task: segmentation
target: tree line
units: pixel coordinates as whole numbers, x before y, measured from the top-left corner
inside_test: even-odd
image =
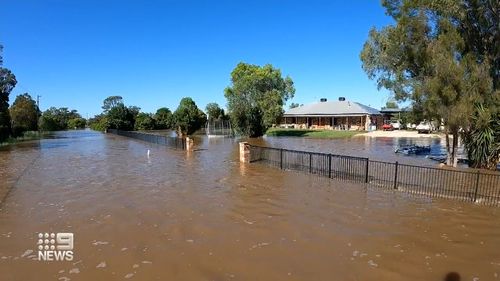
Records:
[[[103,101],[103,112],[88,120],[89,128],[96,130],[103,131],[107,129],[132,130],[152,130],[171,129],[176,131],[179,136],[190,135],[203,127],[207,121],[222,120],[230,120],[233,128],[237,134],[242,136],[257,137],[261,136],[274,124],[278,123],[284,112],[283,107],[287,100],[293,97],[295,90],[292,79],[288,77],[283,77],[280,70],[271,65],[259,66],[240,62],[231,73],[231,85],[224,90],[227,101],[228,114],[216,103],[208,103],[204,113],[191,98],[187,97],[182,99],[176,110],[172,113],[168,107],[159,108],[155,113],[140,112],[140,108],[133,106],[125,106],[122,96],[110,96]]]
[[[16,76],[8,69],[3,66],[3,58],[2,54],[3,46],[0,44],[0,143],[5,141],[9,138],[15,138],[23,136],[26,132],[39,131],[50,131],[71,129],[78,128],[85,128],[86,120],[81,117],[76,110],[70,110],[67,108],[58,108],[52,107],[42,113],[39,109],[37,104],[33,98],[27,93],[22,94],[17,96],[12,105],[9,108],[9,96],[17,84]]]
[[[161,107],[154,113],[141,112],[139,107],[133,106],[125,106],[122,96],[110,96],[105,99],[102,106],[103,112],[88,120],[89,127],[94,130],[101,131],[108,129],[131,130],[164,130],[168,129],[175,130],[179,136],[191,135],[203,127],[207,121],[222,120],[227,120],[228,118],[223,109],[216,103],[207,103],[204,113],[195,103],[192,98],[187,97],[182,99],[177,109],[173,113],[168,107]]]
[[[140,112],[140,108],[133,106],[125,106],[122,96],[110,96],[103,101],[103,112],[89,119],[89,127],[94,130],[103,131],[107,129],[132,130],[158,130],[171,129],[176,131],[179,136],[184,136],[193,134],[204,126],[208,120],[221,119],[226,118],[224,111],[217,103],[209,103],[206,107],[207,114],[198,107],[192,98],[186,97],[181,100],[177,108],[173,113],[168,107],[161,107],[154,114],[150,113]]]

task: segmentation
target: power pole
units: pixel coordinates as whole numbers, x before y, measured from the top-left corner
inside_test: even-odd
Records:
[[[40,117],[42,113],[39,106],[39,101],[41,96],[39,95],[37,95],[37,99],[36,101],[38,112],[38,117]],[[38,125],[38,132],[40,136],[41,130],[41,129]]]

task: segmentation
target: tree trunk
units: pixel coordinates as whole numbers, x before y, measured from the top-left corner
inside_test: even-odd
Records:
[[[458,141],[458,130],[453,129],[451,130],[447,128],[446,131],[446,141],[447,159],[446,163],[448,166],[457,167],[458,161],[457,155]],[[452,138],[451,145],[450,142],[450,138],[449,136],[451,132],[453,140]]]
[[[183,136],[184,138],[184,134],[181,127],[182,126],[178,126],[177,130],[176,130],[178,137],[182,138]]]
[[[453,161],[453,167],[457,167],[458,163],[458,158],[457,154],[458,150],[458,146],[459,138],[458,131],[455,130],[453,133],[453,153],[452,157]]]
[[[451,166],[451,159],[450,154],[451,156],[450,141],[450,132],[447,128],[445,131],[446,137],[446,165]]]

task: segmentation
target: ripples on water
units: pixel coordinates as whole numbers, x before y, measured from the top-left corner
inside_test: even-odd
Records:
[[[447,272],[458,271],[464,280],[495,280],[500,272],[500,221],[497,209],[450,201],[417,197],[291,172],[284,172],[255,164],[245,165],[238,163],[238,144],[232,139],[197,139],[197,150],[189,152],[175,150],[118,136],[81,131],[57,133],[56,138],[0,150],[0,163],[3,188],[13,186],[0,210],[0,264],[1,280],[267,280],[440,280]],[[75,236],[75,260],[71,262],[48,262],[34,261],[37,232],[73,232]],[[331,143],[331,151],[346,150],[347,144]],[[296,140],[293,145],[314,149],[319,147]],[[369,153],[371,144],[361,143],[360,153]]]

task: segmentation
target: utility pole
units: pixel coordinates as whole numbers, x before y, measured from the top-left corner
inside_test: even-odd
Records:
[[[41,96],[39,95],[37,95],[37,99],[36,101],[38,112],[38,117],[40,117],[42,113],[39,106],[39,101]],[[40,126],[36,126],[38,127],[38,133],[40,136],[41,130]]]

